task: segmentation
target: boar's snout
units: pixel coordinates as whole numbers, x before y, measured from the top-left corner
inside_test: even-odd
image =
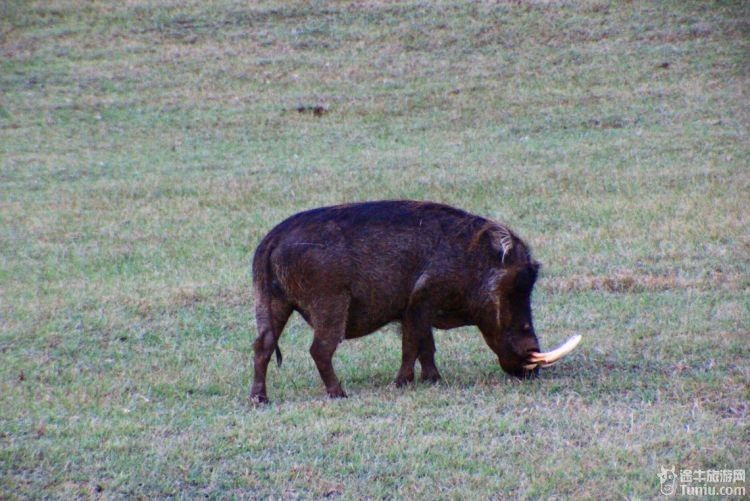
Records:
[[[540,351],[539,342],[532,331],[523,336],[519,340],[518,338],[511,342],[508,350],[504,350],[504,353],[498,356],[500,364],[503,370],[510,375],[520,378],[533,378],[539,374],[538,366],[530,370],[523,367],[528,364],[528,360],[532,353],[536,353]]]
[[[534,333],[532,332],[514,343],[513,350],[515,355],[522,360],[524,360],[532,353],[540,351],[539,343]]]

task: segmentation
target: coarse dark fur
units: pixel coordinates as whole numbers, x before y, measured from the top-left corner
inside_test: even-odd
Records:
[[[310,351],[330,397],[346,397],[332,366],[332,357],[341,340],[364,336],[391,322],[398,321],[402,326],[402,363],[395,382],[400,386],[413,381],[415,361],[419,359],[423,379],[436,382],[440,377],[434,361],[435,347],[432,328],[449,329],[466,325],[476,325],[506,372],[521,377],[534,374],[522,369],[529,353],[540,349],[533,327],[530,301],[539,266],[532,258],[526,244],[503,225],[449,206],[430,202],[400,201],[378,201],[319,208],[299,213],[287,219],[271,230],[257,247],[252,264],[258,336],[255,342],[254,375],[251,397],[256,402],[267,402],[265,379],[268,364],[274,351],[280,364],[279,338],[291,313],[298,311],[315,331]]]

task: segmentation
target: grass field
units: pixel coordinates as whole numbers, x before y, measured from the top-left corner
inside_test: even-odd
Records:
[[[317,498],[628,497],[658,496],[660,465],[694,470],[750,468],[750,5],[746,2],[401,2],[110,2],[5,0],[0,9],[0,497],[231,495]],[[398,389],[391,384],[401,360],[397,327],[341,345],[334,362],[350,399],[329,402],[308,352],[311,330],[295,316],[280,341],[285,365],[269,368],[269,406],[255,408],[247,402],[255,331],[249,265],[254,248],[269,228],[296,211],[327,204],[387,197],[443,201],[507,223],[528,241],[544,267],[534,298],[536,328],[545,349],[578,332],[585,337],[578,351],[531,383],[506,378],[475,328],[435,333],[443,383]]]

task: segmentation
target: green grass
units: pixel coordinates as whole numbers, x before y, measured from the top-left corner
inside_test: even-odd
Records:
[[[292,497],[652,497],[659,494],[659,466],[698,469],[747,469],[750,465],[750,212],[750,23],[750,10],[745,2],[535,2],[470,4],[463,2],[161,2],[10,2],[0,6],[0,497],[221,495]],[[334,362],[350,399],[329,402],[307,351],[312,333],[296,316],[281,339],[285,365],[269,369],[270,407],[248,405],[254,323],[249,264],[254,247],[273,225],[299,210],[327,204],[384,197],[439,200],[506,222],[528,240],[544,267],[534,300],[537,332],[547,348],[578,332],[585,340],[575,353],[531,383],[507,379],[474,328],[437,333],[438,360],[445,382],[400,390],[390,385],[400,362],[397,328],[341,345]],[[322,117],[295,109],[322,105]]]

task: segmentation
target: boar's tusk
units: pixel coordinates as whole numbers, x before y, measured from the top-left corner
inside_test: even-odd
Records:
[[[559,360],[554,362],[548,363],[538,363],[540,362],[529,364],[523,365],[524,370],[533,370],[537,368],[537,367],[542,368],[547,368],[552,366],[558,363],[559,361]]]
[[[529,361],[536,364],[540,364],[544,367],[551,365],[572,351],[578,344],[583,336],[577,335],[572,337],[557,349],[543,353],[532,353],[529,358]],[[528,366],[524,366],[525,369]]]

